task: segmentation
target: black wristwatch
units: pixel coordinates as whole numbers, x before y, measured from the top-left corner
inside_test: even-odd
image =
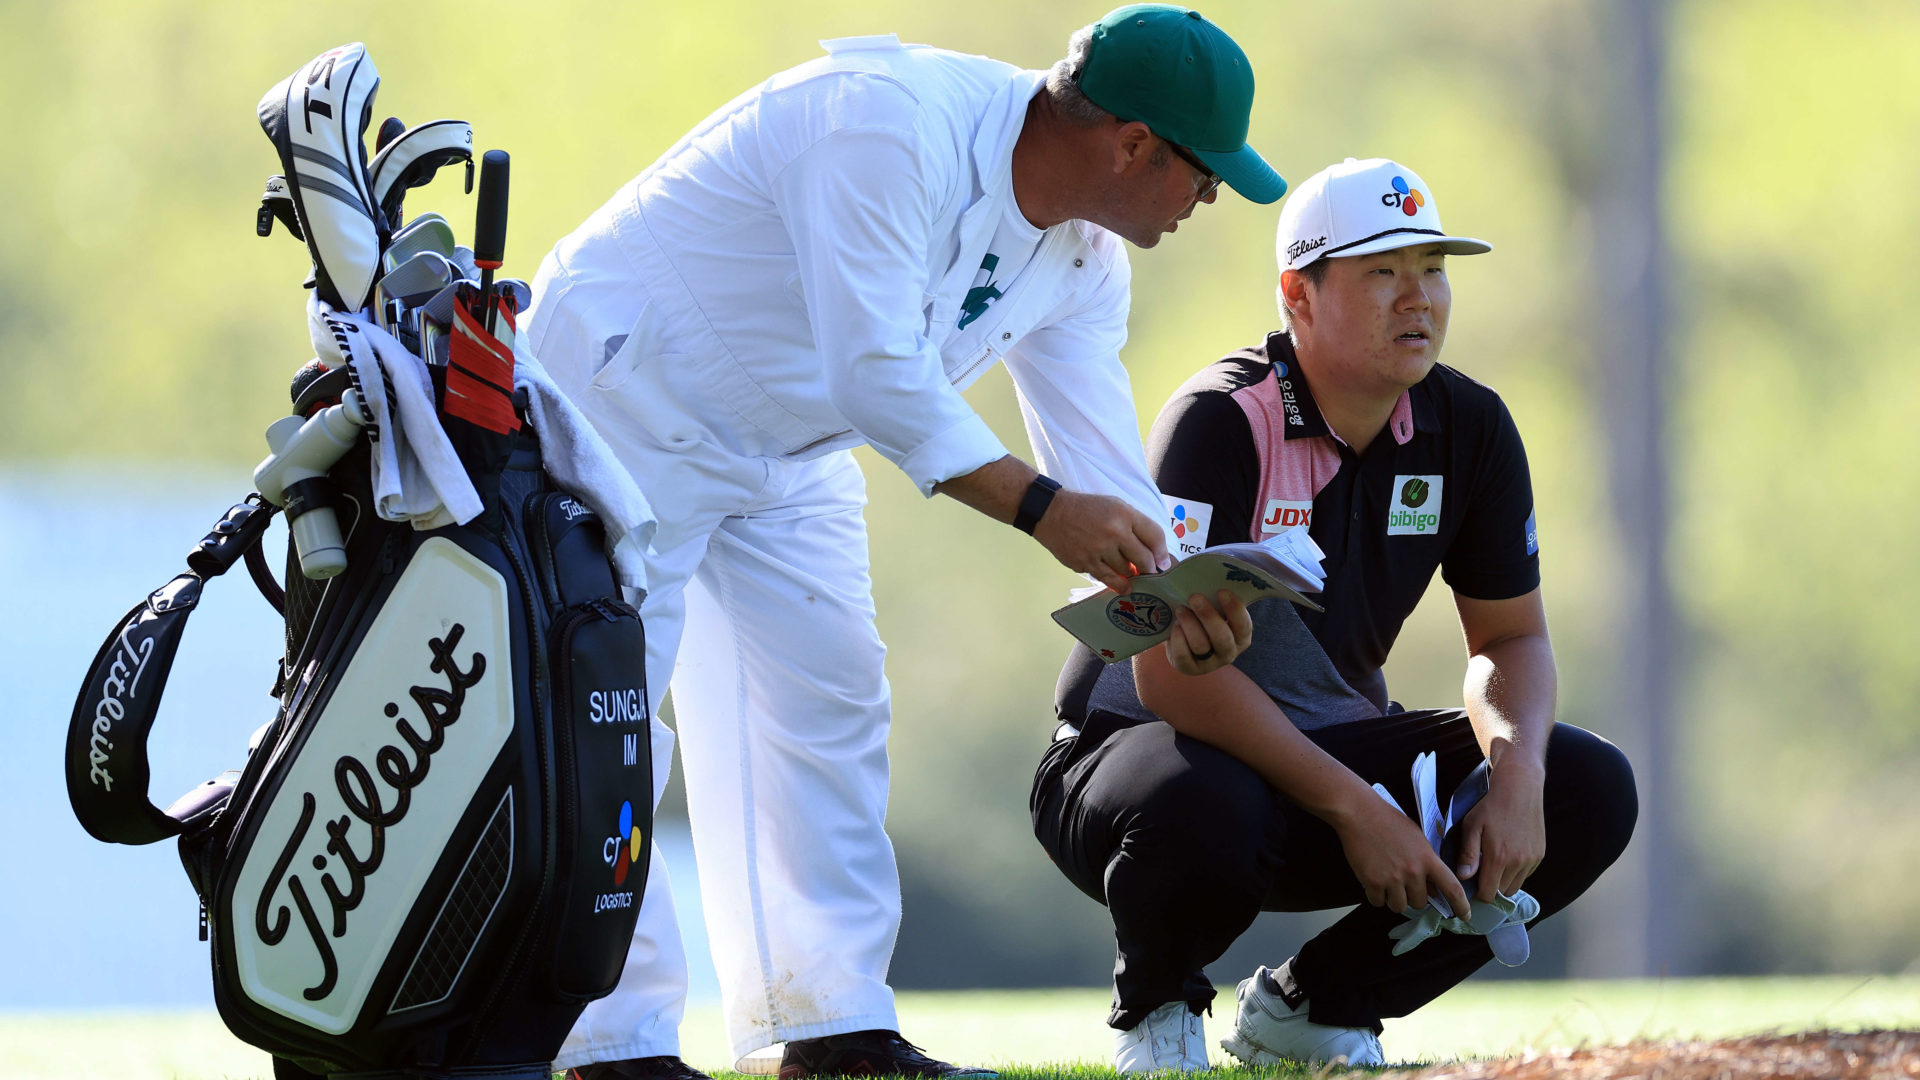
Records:
[[[1062,488],[1060,483],[1044,475],[1036,475],[1022,499],[1012,525],[1023,532],[1032,535],[1055,495]]]

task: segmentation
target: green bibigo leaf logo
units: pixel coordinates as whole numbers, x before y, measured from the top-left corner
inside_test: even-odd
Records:
[[[1393,496],[1387,517],[1387,536],[1423,536],[1437,533],[1441,517],[1444,477],[1440,475],[1399,475],[1394,478]]]

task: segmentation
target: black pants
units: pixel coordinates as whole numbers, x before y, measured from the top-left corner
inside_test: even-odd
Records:
[[[1301,947],[1291,969],[1315,1023],[1379,1029],[1380,1018],[1406,1015],[1451,988],[1492,958],[1485,938],[1445,933],[1396,958],[1388,933],[1404,916],[1368,905],[1331,826],[1282,797],[1246,764],[1159,721],[1138,722],[1095,711],[1080,735],[1052,743],[1037,770],[1030,803],[1037,838],[1072,884],[1111,910],[1118,949],[1111,1025],[1125,1031],[1167,1001],[1184,1001],[1198,1011],[1215,993],[1204,972],[1263,911],[1304,911],[1361,905]],[[1584,730],[1561,723],[1549,739],[1544,797],[1546,856],[1525,885],[1547,917],[1583,893],[1626,847],[1638,813],[1631,766],[1616,746]],[[1368,782],[1386,785],[1403,807],[1415,807],[1409,771],[1415,755],[1436,751],[1441,802],[1484,757],[1462,710],[1404,712],[1307,733],[1313,741]]]

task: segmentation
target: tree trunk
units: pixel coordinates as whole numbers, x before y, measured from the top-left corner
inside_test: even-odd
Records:
[[[1613,84],[1594,209],[1594,254],[1598,323],[1594,330],[1596,375],[1601,382],[1612,496],[1622,571],[1616,664],[1604,727],[1634,762],[1641,814],[1633,843],[1587,900],[1574,906],[1570,973],[1581,977],[1683,974],[1688,964],[1673,951],[1684,938],[1677,923],[1685,913],[1677,883],[1673,744],[1675,649],[1681,644],[1667,569],[1669,498],[1666,394],[1669,371],[1668,313],[1669,262],[1664,217],[1668,2],[1664,0],[1617,0],[1611,7],[1609,63]]]

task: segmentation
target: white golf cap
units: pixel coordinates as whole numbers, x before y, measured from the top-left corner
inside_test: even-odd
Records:
[[[1415,172],[1389,159],[1347,159],[1306,179],[1290,196],[1280,214],[1276,247],[1280,270],[1299,269],[1323,257],[1357,256],[1417,245],[1440,244],[1445,255],[1463,255],[1489,252],[1492,246],[1482,240],[1445,235],[1432,192]]]

